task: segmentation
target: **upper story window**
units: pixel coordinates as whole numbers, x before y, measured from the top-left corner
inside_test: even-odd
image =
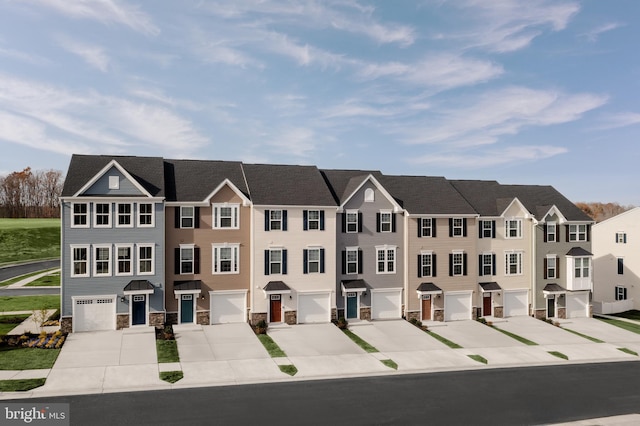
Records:
[[[626,244],[627,240],[627,236],[625,232],[617,232],[616,235],[615,242],[617,243],[621,243]]]
[[[356,210],[347,210],[345,214],[346,230],[347,233],[355,233],[359,232],[361,228],[360,219],[360,213]]]
[[[213,218],[212,223],[214,229],[239,229],[239,205],[219,204],[220,205],[214,204],[212,207],[213,214]]]
[[[88,258],[89,245],[77,246],[72,245],[70,248],[72,253],[71,277],[89,277],[89,256]]]
[[[367,202],[374,202],[375,200],[375,193],[373,189],[372,188],[368,188],[365,190],[364,197],[364,201]]]
[[[467,275],[467,254],[461,251],[457,251],[449,254],[449,276],[458,276]]]
[[[558,264],[556,255],[546,255],[544,264],[545,272],[545,279],[554,279],[558,278]]]
[[[132,218],[133,214],[132,209],[132,204],[128,203],[117,203],[117,216],[116,227],[133,227],[133,222]]]
[[[465,226],[464,226],[466,222],[463,218],[453,218],[451,219],[450,220],[450,236],[456,237],[465,235]]]
[[[234,274],[239,273],[239,244],[225,244],[223,245],[213,245],[213,274]]]
[[[392,213],[389,211],[382,211],[377,214],[378,224],[378,232],[393,232],[392,219]]]
[[[195,207],[191,206],[180,206],[180,228],[188,228],[186,229],[194,228],[195,220]]]
[[[388,273],[396,273],[396,247],[388,247],[376,247],[377,265],[377,274]]]
[[[624,273],[624,258],[620,257],[618,258],[617,259],[617,274],[619,275],[623,275]]]
[[[557,240],[557,226],[555,222],[547,222],[545,228],[545,241],[550,242],[556,242]]]
[[[615,299],[616,301],[621,300],[627,300],[627,291],[626,287],[622,286],[615,286]]]
[[[574,259],[574,274],[575,278],[588,278],[590,275],[590,257],[578,257]]]
[[[95,276],[111,276],[111,245],[96,245],[93,247],[94,257],[93,255],[94,263],[94,267],[93,271]]]
[[[324,230],[325,224],[325,212],[322,210],[303,210],[303,230]]]
[[[523,252],[518,251],[505,252],[505,275],[522,275],[522,270]]]
[[[120,187],[120,180],[119,176],[115,175],[113,176],[109,176],[108,185],[109,185],[109,189],[118,190]]]
[[[181,245],[179,249],[179,263],[178,274],[191,274],[195,273],[195,247],[192,243],[187,245]]]
[[[138,203],[138,227],[154,227],[154,210],[153,212],[154,204],[152,203]]]
[[[324,248],[311,248],[303,250],[303,273],[324,273]]]
[[[133,245],[116,245],[117,263],[116,271],[116,275],[133,275]]]
[[[138,244],[137,248],[138,250],[138,275],[154,275],[154,248],[156,247],[152,244]]]
[[[495,254],[491,253],[484,253],[479,255],[479,270],[480,276],[487,276],[496,275],[496,269]]]
[[[85,228],[89,227],[88,212],[88,203],[72,203],[73,214],[71,227],[81,228]]]
[[[355,274],[362,273],[362,261],[361,252],[358,247],[347,247],[345,251],[344,250],[342,255],[343,259],[343,263],[342,274]]]
[[[522,238],[522,219],[507,219],[505,222],[505,234],[506,238]]]
[[[111,203],[94,203],[94,227],[105,227],[103,228],[111,227]]]
[[[495,221],[491,220],[481,220],[480,223],[480,238],[495,238]]]
[[[417,221],[418,233],[418,237],[436,237],[436,218],[418,218]]]
[[[265,210],[265,231],[279,230],[286,231],[287,229],[287,210],[282,210]]]
[[[276,274],[287,274],[287,250],[280,248],[274,248],[265,250],[265,275]]]
[[[569,225],[568,230],[569,236],[568,240],[571,242],[584,242],[588,241],[588,235],[587,237],[588,229],[588,225],[584,224],[572,224],[574,225]]]
[[[436,277],[436,264],[435,266],[436,259],[436,255],[431,252],[422,252],[418,256],[418,277]]]

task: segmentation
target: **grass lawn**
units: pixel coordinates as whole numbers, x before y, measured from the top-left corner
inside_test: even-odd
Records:
[[[279,369],[284,373],[289,374],[287,375],[293,376],[298,372],[297,368],[293,365],[279,365]]]
[[[6,296],[0,297],[0,313],[4,312],[21,311],[38,310],[43,308],[50,309],[60,309],[60,295],[40,295],[38,296]]]
[[[160,372],[159,375],[160,379],[166,381],[170,383],[174,383],[182,379],[184,376],[182,371],[170,371],[166,372]]]
[[[527,345],[538,345],[538,344],[521,336],[515,334],[499,328],[494,326],[491,326],[496,330],[497,330],[510,337]]]
[[[435,338],[441,342],[442,343],[454,349],[459,349],[463,347],[431,331],[427,331],[427,334]]]
[[[285,352],[275,343],[271,337],[266,334],[258,334],[257,336],[260,341],[263,345],[271,357],[286,357]]]
[[[379,352],[376,348],[371,345],[349,330],[347,329],[343,329],[342,331],[353,341],[364,350],[369,353],[372,353]]]
[[[60,256],[60,219],[0,219],[0,265],[31,260],[55,258]]]
[[[177,344],[176,340],[156,340],[157,356],[159,363],[164,363],[179,362],[179,356]]]
[[[0,287],[7,286],[27,278],[40,274],[45,271],[38,271],[12,278],[8,280],[2,281],[0,283]],[[53,270],[57,268],[51,268],[53,269],[49,269],[49,270]]]
[[[568,356],[560,352],[556,351],[548,351],[548,353],[559,358],[566,360],[568,360]]]
[[[0,392],[16,392],[27,391],[44,385],[46,380],[45,378],[39,378],[35,379],[30,379],[8,380],[0,380]]]
[[[39,287],[46,286],[60,286],[60,272],[56,272],[56,273],[49,275],[44,276],[33,281],[25,285],[27,286],[35,286]]]
[[[618,327],[625,329],[625,330],[640,334],[640,325],[620,320],[611,319],[605,318],[596,318],[599,320]]]
[[[629,319],[636,320],[640,320],[640,311],[638,310],[629,310],[631,311],[620,312],[622,313],[610,314],[610,315]]]
[[[565,330],[569,332],[577,335],[584,338],[594,342],[597,343],[604,343],[604,341],[578,332],[567,328],[561,327]]]
[[[18,370],[41,369],[47,369],[52,368],[59,354],[60,349],[17,348],[4,347],[0,349],[0,370]]]
[[[476,361],[481,363],[486,364],[488,363],[488,360],[480,355],[474,354],[470,354],[472,355],[466,355],[470,358]]]
[[[397,370],[398,368],[398,367],[397,363],[390,359],[385,359],[380,361],[386,366],[393,369]]]
[[[5,335],[23,321],[31,315],[29,314],[23,314],[19,315],[6,315],[0,316],[0,336]]]
[[[638,356],[638,353],[634,351],[627,348],[621,347],[623,348],[616,348],[619,350],[623,352],[631,355]]]

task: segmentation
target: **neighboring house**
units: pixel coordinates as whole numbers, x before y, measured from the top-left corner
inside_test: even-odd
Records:
[[[243,168],[252,203],[252,239],[251,314],[250,319],[253,324],[263,319],[270,323],[285,323],[289,324],[327,322],[336,317],[335,268],[336,246],[336,204],[318,169],[314,166],[244,164]]]
[[[176,160],[165,160],[165,171],[167,184],[166,235],[166,293],[167,323],[174,324],[196,323],[201,324],[210,324],[247,321],[248,313],[251,271],[251,207],[241,162]]]
[[[633,309],[639,309],[640,291],[640,207],[637,207],[597,224],[593,228],[594,281],[593,306],[594,312],[607,314],[621,312]]]
[[[337,267],[332,273],[337,296],[338,315],[347,319],[386,319],[401,318],[403,314],[403,294],[405,278],[404,252],[405,218],[404,210],[379,181],[380,173],[348,170],[323,170],[322,172],[334,195],[338,204],[337,227],[334,234],[336,247],[335,260]]]
[[[61,197],[61,330],[68,331],[110,330],[133,326],[162,326],[165,317],[164,300],[164,238],[165,234],[164,203],[164,178],[162,158],[72,155]]]

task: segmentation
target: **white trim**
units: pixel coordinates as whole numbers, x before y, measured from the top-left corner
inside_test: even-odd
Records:
[[[523,275],[524,267],[524,250],[505,250],[505,276],[519,276]],[[519,255],[517,257],[517,273],[511,273],[510,270],[511,262],[510,264],[509,256],[513,254]]]
[[[393,211],[388,209],[381,209],[380,211],[379,209],[380,217],[380,222],[379,226],[381,234],[382,233],[391,233],[393,230]],[[386,214],[390,215],[389,216],[389,221],[387,222],[383,222],[383,215],[385,215]],[[383,230],[383,223],[388,223],[389,227],[389,229],[387,230]]]
[[[236,193],[236,195],[242,199],[242,205],[245,207],[251,205],[251,202],[228,178],[227,178],[217,186],[204,200],[206,202],[210,202],[211,198],[221,190],[225,185],[229,186],[232,191]]]
[[[240,203],[228,203],[211,203],[212,229],[219,230],[235,230],[240,229]],[[223,208],[231,208],[231,226],[226,227],[220,226],[221,214],[219,210]]]
[[[147,191],[114,159],[110,161],[107,165],[74,194],[75,197],[79,196],[83,193],[94,184],[103,176],[113,167],[117,168],[120,173],[134,185],[140,192],[144,194],[148,197],[152,197],[150,193]]]
[[[136,251],[135,255],[136,263],[136,270],[137,274],[142,276],[149,275],[155,275],[155,243],[136,243]],[[141,260],[140,255],[140,248],[148,248],[149,246],[151,249],[151,272],[140,272],[140,264]],[[144,259],[145,261],[148,259]]]
[[[197,324],[197,302],[198,298],[193,296],[193,295],[198,294],[202,291],[201,290],[181,291],[176,291],[174,290],[176,298],[178,302],[178,312],[177,323],[183,325],[181,316],[182,306],[182,295],[192,295],[192,318],[192,322],[185,322],[184,324]]]
[[[504,219],[504,225],[505,229],[504,236],[505,239],[524,239],[524,232],[523,227],[524,223],[523,218],[515,217],[509,217]],[[517,226],[515,230],[516,230],[516,236],[511,236],[510,233],[511,227],[509,226],[511,222],[516,222]]]
[[[211,312],[213,312],[212,307],[212,302],[215,297],[219,296],[232,295],[236,295],[240,294],[244,296],[243,308],[243,312],[242,314],[243,318],[243,322],[246,322],[248,310],[247,305],[247,299],[248,289],[240,289],[238,290],[223,290],[209,291],[209,302],[210,320],[210,324],[216,324],[212,322],[212,317]]]
[[[117,322],[117,309],[118,297],[115,293],[110,295],[98,295],[76,296],[71,296],[72,304],[72,318],[74,318],[72,322],[72,332],[76,332],[77,322],[75,319],[77,318],[76,313],[76,305],[77,301],[82,300],[105,299],[113,299],[112,303],[113,307],[113,328],[110,329],[115,331]]]
[[[358,230],[360,226],[359,219],[359,210],[355,209],[348,209],[343,211],[343,219],[345,222],[345,233],[358,233]],[[349,231],[349,226],[350,222],[348,220],[348,215],[350,214],[355,214],[356,218],[355,222],[356,228],[355,226],[355,231]]]
[[[113,214],[112,201],[97,201],[92,203],[92,216],[93,222],[92,224],[93,228],[106,229],[113,227]],[[97,211],[97,204],[104,205],[104,204],[108,205],[108,225],[103,224],[99,225],[97,223],[98,212]],[[99,214],[104,215],[104,212]]]
[[[117,175],[109,175],[108,178],[108,189],[111,190],[119,190],[120,188],[120,177]]]
[[[113,266],[113,251],[112,244],[94,244],[91,251],[92,257],[92,267],[93,277],[107,277],[112,276]],[[108,247],[109,251],[108,268],[108,273],[104,274],[97,274],[97,266],[98,262],[96,258],[97,250],[99,249],[103,249]]]
[[[115,271],[115,276],[134,276],[135,260],[134,244],[115,244],[114,256],[115,264],[114,273]],[[130,272],[123,273],[119,272],[119,254],[118,252],[120,248],[129,248],[129,252],[130,256],[129,261],[130,268]]]
[[[91,224],[91,207],[92,203],[88,202],[70,202],[70,227],[75,229],[80,228],[90,228]],[[75,210],[75,205],[85,205],[86,209],[86,213],[84,215],[86,220],[86,224],[82,225],[75,225],[75,218],[76,217]],[[80,213],[78,216],[82,216]]]
[[[553,205],[542,218],[539,222],[546,222],[546,217],[555,214],[558,218],[558,220],[559,224],[563,224],[568,221],[567,220],[557,207]]]
[[[142,293],[142,291],[128,292],[124,293],[129,295],[129,327],[143,327],[149,325],[149,301],[150,297],[148,295],[152,294],[154,290],[143,290],[148,293]],[[144,296],[145,306],[145,324],[139,324],[133,325],[133,306],[134,300],[133,300],[135,296]]]
[[[197,207],[192,204],[188,204],[190,205],[181,205],[179,209],[179,229],[195,229],[196,215],[196,208]],[[192,222],[192,225],[187,227],[188,226],[183,226],[183,217],[186,218],[191,218]],[[190,208],[193,210],[193,214],[190,216],[183,215],[183,208]]]
[[[85,244],[79,245],[73,244],[69,246],[70,248],[70,258],[71,262],[70,269],[70,278],[89,277],[91,274],[91,266],[92,252],[91,248],[89,244]],[[74,269],[75,271],[74,264],[75,264],[74,251],[75,248],[80,249],[86,249],[86,274],[74,274]]]
[[[389,202],[393,207],[393,212],[395,213],[403,211],[403,209],[372,174],[369,174],[348,197],[346,197],[339,207],[339,211],[343,210],[345,205],[349,202],[352,197],[364,186],[367,181],[371,181],[371,182],[382,194]]]
[[[500,216],[506,218],[504,215],[513,205],[517,203],[521,211],[525,212],[524,219],[529,219],[533,217],[531,213],[516,196],[514,198],[510,203],[503,211]]]
[[[194,242],[189,244],[180,244],[179,247],[179,274],[177,275],[191,275],[195,274],[195,246]],[[182,263],[183,265],[182,256],[182,249],[187,250],[191,249],[192,251],[191,270],[191,272],[183,273],[182,270]]]
[[[136,208],[136,214],[135,212],[136,220],[136,226],[139,228],[155,228],[155,202],[135,202]],[[151,220],[151,224],[141,224],[141,219],[142,215],[140,205],[151,205],[151,214],[150,212]],[[149,215],[146,212],[145,215]]]
[[[224,243],[212,243],[212,275],[217,275],[240,274],[240,243]],[[221,248],[227,248],[231,249],[231,271],[220,271],[220,261],[221,261],[219,253]],[[218,261],[216,263],[216,257],[218,257]],[[216,267],[218,267],[218,271],[215,271]]]
[[[393,245],[384,245],[380,246],[375,246],[375,266],[376,274],[396,274],[397,272],[398,259],[397,258],[397,246]],[[378,252],[383,250],[384,254],[384,271],[379,271],[378,264],[380,261],[378,257]],[[393,250],[393,271],[389,271],[388,264],[388,251]]]

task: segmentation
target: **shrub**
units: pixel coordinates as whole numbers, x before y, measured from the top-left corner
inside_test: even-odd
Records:
[[[268,326],[268,325],[265,320],[261,320],[257,322],[254,328],[255,333],[258,334],[266,334],[266,333]]]
[[[337,327],[344,330],[345,329],[348,327],[348,322],[345,317],[340,317],[337,321],[336,323]]]
[[[486,319],[484,317],[481,317],[477,318],[477,321],[481,323],[486,325],[487,323]]]

